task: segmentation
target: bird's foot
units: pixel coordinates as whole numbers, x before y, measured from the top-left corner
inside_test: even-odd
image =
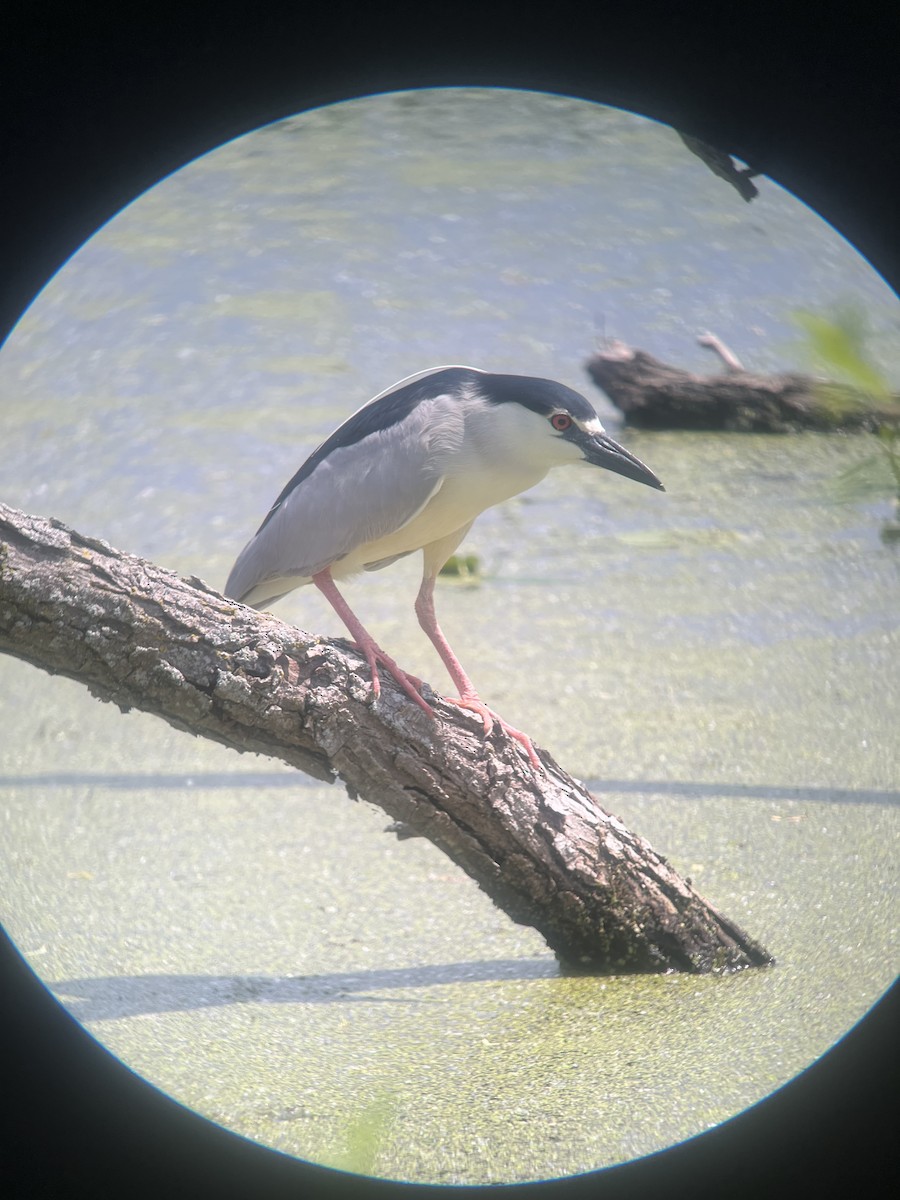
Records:
[[[431,718],[435,717],[434,711],[421,695],[424,684],[420,679],[407,673],[370,638],[353,642],[365,657],[370,669],[375,700],[380,696],[379,663],[391,675],[403,691]],[[485,739],[498,726],[505,734],[521,746],[535,771],[543,773],[545,769],[530,738],[526,734],[512,726],[492,710],[474,693],[447,700],[454,705],[477,713],[482,719]]]
[[[407,673],[373,641],[362,644],[355,642],[356,646],[365,657],[370,669],[374,696],[376,701],[380,694],[380,682],[378,672],[378,663],[383,666],[407,695],[433,719],[434,711],[423,698],[420,693],[424,685],[420,679]]]
[[[462,696],[458,698],[448,698],[448,703],[475,712],[482,718],[485,739],[491,734],[495,726],[499,726],[505,734],[520,745],[526,753],[533,768],[536,772],[544,773],[545,769],[530,738],[523,732],[512,726],[491,710],[476,696]]]

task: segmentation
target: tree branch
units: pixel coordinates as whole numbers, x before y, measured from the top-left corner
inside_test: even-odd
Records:
[[[366,665],[348,643],[317,638],[227,599],[194,577],[186,579],[52,521],[0,505],[0,650],[83,683],[99,699],[157,714],[173,726],[233,747],[275,757],[322,780],[341,779],[351,795],[379,806],[404,827],[428,838],[468,873],[513,920],[539,929],[566,969],[608,972],[733,969],[772,962],[768,953],[702,899],[648,844],[603,810],[583,786],[565,774],[545,751],[546,774],[536,774],[502,733],[484,742],[480,720],[429,694],[438,718],[432,720],[384,677],[379,702],[373,705]]]
[[[739,168],[730,154],[724,152],[695,136],[676,130],[686,147],[703,161],[712,172],[733,186],[745,201],[750,202],[758,195],[758,189],[750,180],[761,173],[752,167]]]

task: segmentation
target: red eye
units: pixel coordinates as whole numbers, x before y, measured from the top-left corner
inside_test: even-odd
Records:
[[[561,412],[555,414],[550,418],[550,422],[554,429],[560,432],[564,432],[570,428],[572,424],[572,418],[566,413]]]

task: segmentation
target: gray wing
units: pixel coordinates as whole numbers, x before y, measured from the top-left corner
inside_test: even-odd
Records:
[[[422,402],[403,421],[386,428],[378,428],[349,445],[334,445],[323,459],[320,448],[311,458],[312,470],[300,469],[296,484],[284,493],[259,531],[239,555],[225,586],[226,595],[258,607],[309,581],[311,576],[346,557],[360,546],[390,535],[409,522],[425,505],[442,483],[447,455],[462,438],[461,412],[446,394]]]

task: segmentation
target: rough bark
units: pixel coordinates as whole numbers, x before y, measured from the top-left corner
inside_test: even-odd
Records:
[[[512,920],[538,928],[566,969],[605,972],[729,970],[771,962],[768,952],[702,899],[646,841],[631,832],[541,750],[547,772],[538,775],[504,734],[484,741],[478,719],[429,694],[438,718],[431,720],[385,676],[380,699],[374,704],[366,665],[350,644],[315,637],[225,598],[195,577],[185,579],[58,523],[0,505],[0,650],[83,683],[100,699],[157,714],[174,726],[233,747],[275,757],[322,780],[341,779],[352,797],[378,805],[406,829],[429,838],[467,872]]]
[[[585,364],[589,376],[633,426],[644,428],[784,432],[800,429],[829,430],[873,429],[884,419],[897,420],[900,402],[880,403],[862,391],[843,384],[818,380],[800,373],[760,375],[726,363],[727,370],[717,375],[700,376],[664,363],[644,351],[613,340]],[[725,348],[708,334],[699,340],[721,354]]]

